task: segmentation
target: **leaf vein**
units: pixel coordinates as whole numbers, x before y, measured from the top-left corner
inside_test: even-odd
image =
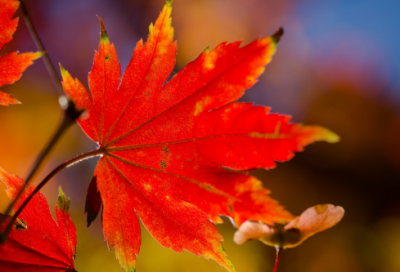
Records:
[[[262,47],[257,50],[246,56],[225,69],[208,82],[203,85],[203,86],[191,93],[180,101],[172,105],[158,114],[151,118],[134,128],[129,131],[106,144],[105,147],[107,147],[118,141],[122,139],[128,135],[136,131],[142,127],[155,120],[160,116],[166,112],[176,107],[206,87],[212,82],[225,72],[239,64],[243,61],[257,53],[266,48]]]

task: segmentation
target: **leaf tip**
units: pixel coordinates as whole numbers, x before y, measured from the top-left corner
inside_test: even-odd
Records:
[[[278,44],[278,43],[283,35],[284,34],[284,30],[281,26],[271,37],[271,39],[275,45]]]
[[[59,63],[60,71],[62,78],[64,82],[67,81],[68,77],[70,77],[70,75],[68,71],[63,67],[61,63]]]
[[[339,142],[340,138],[337,134],[333,132],[326,128],[319,126],[303,126],[299,125],[296,129],[300,129],[300,134],[303,134],[300,141],[303,146],[307,145],[313,142],[320,141],[324,141],[330,143],[335,143]]]
[[[109,39],[105,28],[104,23],[100,16],[96,15],[98,18],[100,22],[101,30],[101,40],[108,41]]]
[[[32,60],[34,60],[38,59],[47,53],[45,52],[47,51],[39,51],[32,54]]]
[[[171,8],[173,0],[167,0],[165,6],[169,8]]]
[[[337,211],[342,215],[342,218],[344,216],[345,212],[344,208],[340,206],[336,206]]]
[[[323,128],[323,132],[321,136],[321,139],[329,143],[336,143],[340,141],[340,136],[339,136],[335,133],[329,130],[330,129]]]
[[[7,173],[8,173],[5,169],[0,166],[0,179],[4,179]]]
[[[86,203],[85,208],[85,212],[83,212],[87,214],[87,227],[88,229],[95,220],[97,216],[97,214],[94,214],[90,209],[88,206],[88,203]]]
[[[57,201],[57,205],[59,209],[65,212],[68,212],[69,210],[70,201],[67,197],[62,190],[61,185],[59,188],[59,195]]]
[[[67,72],[66,69],[63,67],[61,63],[59,63],[60,71],[63,77]]]
[[[118,259],[121,266],[126,272],[136,272],[136,258],[135,258],[130,262],[126,259],[125,252],[121,252],[116,249],[118,248],[115,248],[115,250],[116,258]],[[126,262],[123,262],[123,260],[126,260]],[[110,248],[109,248],[110,250],[112,249]]]
[[[236,270],[233,264],[228,257],[225,250],[221,245],[219,250],[221,255],[224,256],[223,260],[224,261],[219,264],[227,270],[227,271],[232,272],[236,272]]]
[[[0,91],[0,105],[5,106],[7,106],[13,104],[21,104],[21,102],[16,99],[9,94],[5,92]]]

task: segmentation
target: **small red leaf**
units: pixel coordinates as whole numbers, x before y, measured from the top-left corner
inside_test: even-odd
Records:
[[[11,84],[20,79],[20,78],[27,67],[34,63],[32,61],[37,59],[43,54],[39,52],[33,53],[26,53],[18,54],[17,52],[13,52],[0,57],[0,86],[7,84]],[[18,24],[18,18],[12,19],[15,12],[19,6],[19,0],[0,0],[0,50],[6,43],[10,42]],[[0,105],[18,104],[19,102],[8,94],[0,91]]]
[[[0,271],[8,272],[39,271],[43,272],[66,271],[70,272],[75,271],[73,260],[75,255],[76,241],[76,230],[74,225],[70,218],[69,211],[69,200],[63,193],[60,187],[60,194],[58,198],[56,209],[56,222],[52,217],[46,200],[41,193],[36,194],[21,213],[5,244],[0,247]],[[22,179],[6,171],[0,167],[0,178],[8,187],[7,193],[11,200],[13,200],[24,183]],[[15,212],[27,197],[32,193],[35,187],[29,184],[19,200],[15,203],[14,210]],[[2,231],[10,220],[8,218],[1,227]]]

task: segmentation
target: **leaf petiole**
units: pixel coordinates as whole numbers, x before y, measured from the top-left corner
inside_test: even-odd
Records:
[[[20,214],[25,207],[40,189],[52,178],[58,173],[67,168],[77,163],[82,160],[102,155],[104,152],[101,148],[93,151],[80,155],[60,165],[47,175],[43,180],[22,204],[14,214],[6,227],[3,232],[0,233],[0,245],[4,244],[11,230],[14,223],[17,219]],[[15,204],[17,202],[17,198],[14,201]],[[19,193],[20,196],[22,190]],[[25,187],[27,183],[25,183]]]
[[[276,255],[275,264],[273,272],[277,272],[279,261],[280,254],[282,250],[282,248],[278,247],[276,247]]]

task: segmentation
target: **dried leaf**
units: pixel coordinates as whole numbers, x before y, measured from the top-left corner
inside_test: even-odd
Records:
[[[325,204],[323,205],[317,205],[306,210],[300,216],[296,217],[282,228],[278,228],[267,225],[261,222],[246,221],[235,234],[234,239],[235,242],[240,245],[251,239],[257,239],[270,246],[281,248],[292,248],[298,246],[307,238],[317,233],[332,227],[340,221],[344,215],[344,209],[339,206],[335,206],[331,204]]]

